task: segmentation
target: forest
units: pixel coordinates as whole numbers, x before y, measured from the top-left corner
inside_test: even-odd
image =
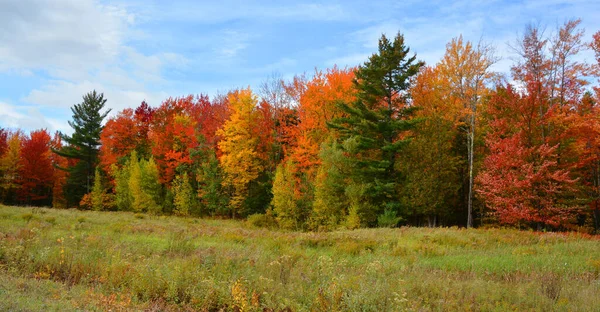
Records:
[[[447,43],[444,56],[435,64],[423,64],[400,33],[393,37],[380,36],[378,49],[358,68],[327,68],[286,80],[273,76],[256,88],[244,87],[211,97],[203,94],[168,98],[161,103],[130,103],[133,108],[111,113],[103,93],[94,91],[84,95],[81,103],[72,106],[71,134],[0,128],[0,202],[7,205],[34,206],[216,218],[244,219],[257,226],[305,231],[325,231],[371,227],[421,226],[502,227],[554,231],[578,231],[597,235],[600,223],[600,30],[587,43],[579,19],[572,19],[550,31],[534,25],[526,26],[510,45],[513,55],[509,74],[492,71],[499,60],[492,45],[456,38]]]

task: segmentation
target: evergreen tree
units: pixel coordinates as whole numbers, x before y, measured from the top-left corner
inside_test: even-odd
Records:
[[[83,102],[75,105],[71,109],[73,116],[73,121],[69,121],[69,125],[73,128],[74,132],[71,136],[65,134],[61,134],[61,138],[66,143],[60,150],[54,150],[58,155],[75,160],[76,164],[68,168],[62,168],[69,172],[69,176],[65,188],[66,196],[69,204],[78,203],[84,195],[90,192],[93,184],[94,172],[97,162],[100,143],[100,135],[103,129],[102,122],[111,110],[109,109],[103,113],[101,112],[107,102],[102,93],[98,94],[95,90],[83,96]]]
[[[331,127],[339,131],[342,140],[352,140],[356,143],[353,151],[348,151],[355,160],[351,174],[356,183],[364,184],[366,189],[362,192],[375,211],[366,219],[361,221],[368,225],[375,225],[376,215],[386,209],[398,211],[400,207],[397,188],[401,177],[395,167],[398,154],[409,141],[400,134],[414,126],[415,122],[409,119],[412,110],[407,90],[411,82],[411,78],[417,74],[423,63],[416,60],[416,55],[409,56],[409,48],[405,46],[404,37],[399,33],[391,42],[384,34],[379,41],[379,52],[371,56],[367,62],[356,70],[355,88],[357,89],[357,100],[349,104],[342,102],[341,107],[348,117],[339,118],[330,123]]]

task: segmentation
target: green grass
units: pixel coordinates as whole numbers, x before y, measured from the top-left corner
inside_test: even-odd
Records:
[[[598,311],[600,304],[600,240],[586,235],[524,232],[504,229],[469,230],[452,228],[367,229],[326,233],[306,233],[274,231],[252,227],[242,221],[163,217],[125,213],[21,208],[0,206],[0,311],[64,311],[75,310],[120,311],[139,310],[162,311],[196,310],[205,311],[383,311],[516,311]]]

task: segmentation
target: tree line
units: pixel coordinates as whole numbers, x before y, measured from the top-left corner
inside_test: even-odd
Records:
[[[547,36],[540,27],[528,26],[511,46],[515,56],[509,76],[491,71],[497,61],[492,46],[456,38],[447,44],[443,58],[436,65],[426,65],[411,52],[402,35],[380,37],[378,51],[357,68],[332,68],[284,81],[275,77],[264,82],[256,92],[246,87],[210,98],[204,95],[169,98],[155,108],[143,102],[135,109],[128,108],[107,119],[104,95],[92,91],[73,107],[72,135],[50,134],[44,129],[27,134],[18,130],[0,129],[0,198],[3,203],[200,216],[248,218],[253,224],[299,230],[330,230],[338,228],[409,225],[426,226],[511,226],[536,229],[596,232],[600,226],[600,89],[596,85],[600,72],[600,31],[595,34],[592,42],[584,42],[580,20],[569,20]],[[582,56],[589,51],[595,55],[594,62],[586,62]]]

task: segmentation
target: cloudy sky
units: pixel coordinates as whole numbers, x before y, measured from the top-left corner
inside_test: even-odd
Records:
[[[513,41],[528,23],[539,23],[550,32],[569,18],[582,18],[587,40],[600,28],[600,0],[542,0],[520,1],[509,0],[449,1],[293,1],[267,1],[57,0],[0,0],[0,127],[31,129],[44,128],[70,132],[67,122],[72,117],[69,107],[80,102],[83,94],[94,89],[104,94],[114,112],[127,107],[135,107],[143,100],[155,106],[167,97],[201,93],[212,95],[239,87],[255,87],[274,74],[287,78],[336,65],[343,67],[361,64],[377,47],[377,40],[382,33],[392,36],[399,31],[405,35],[407,45],[429,64],[435,64],[444,52],[445,44],[452,38],[461,34],[469,40],[483,40],[496,46],[497,54],[504,59],[495,66],[497,71],[507,71],[511,55],[507,43]]]

